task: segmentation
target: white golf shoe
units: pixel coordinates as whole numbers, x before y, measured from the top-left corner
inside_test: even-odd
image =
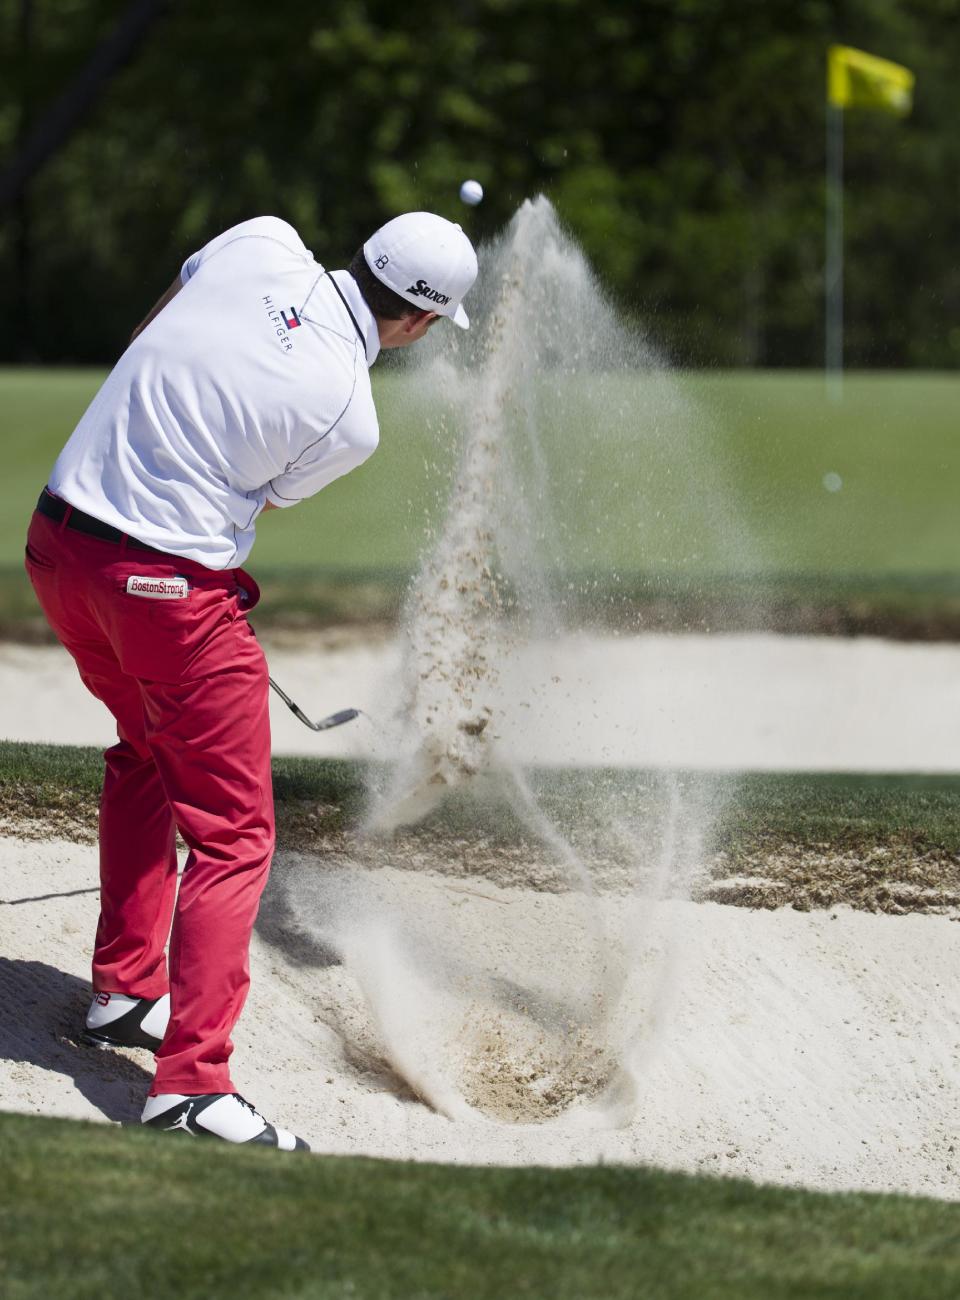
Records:
[[[121,993],[98,992],[94,997],[87,1014],[80,1040],[86,1044],[102,1048],[119,1047],[143,1047],[155,1052],[159,1049],[168,1024],[170,1012],[169,993],[155,1000],[132,997]]]
[[[165,1132],[180,1132],[192,1136],[214,1137],[238,1144],[260,1144],[288,1151],[310,1151],[308,1144],[288,1131],[277,1128],[264,1119],[252,1105],[236,1093],[196,1095],[164,1094],[148,1097],[142,1116],[142,1123]]]

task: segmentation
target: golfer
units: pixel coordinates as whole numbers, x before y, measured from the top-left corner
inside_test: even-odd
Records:
[[[192,256],[141,326],[82,418],[53,468],[30,525],[25,565],[44,612],[89,690],[112,710],[119,742],[107,751],[100,815],[101,907],[92,965],[94,993],[83,1040],[104,1047],[146,1046],[156,1052],[156,1073],[141,1120],[160,1129],[303,1150],[305,1142],[268,1122],[236,1092],[230,1075],[231,1035],[247,994],[249,940],[274,850],[267,665],[246,617],[260,594],[244,568],[262,511],[294,506],[363,462],[377,448],[378,428],[368,371],[381,349],[414,344],[442,316],[467,329],[462,299],[477,277],[476,253],[458,225],[418,211],[396,217],[368,239],[346,270],[324,271],[289,224],[275,217],[257,217],[225,232]],[[189,850],[177,893],[176,830]]]

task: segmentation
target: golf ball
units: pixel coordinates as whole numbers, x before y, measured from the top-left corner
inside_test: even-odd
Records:
[[[483,198],[484,191],[482,185],[477,181],[473,179],[467,179],[462,184],[459,191],[460,199],[466,204],[474,206],[480,203]]]

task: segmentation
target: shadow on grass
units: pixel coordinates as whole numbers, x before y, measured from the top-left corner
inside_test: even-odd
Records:
[[[76,1041],[91,995],[89,982],[42,962],[0,957],[0,1058],[63,1075],[88,1102],[107,1119],[124,1124],[139,1124],[140,1112],[153,1075],[131,1058],[118,1052],[87,1047]]]

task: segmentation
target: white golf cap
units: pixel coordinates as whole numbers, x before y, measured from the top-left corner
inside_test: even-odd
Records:
[[[377,230],[363,246],[364,256],[371,271],[384,285],[418,308],[451,318],[461,328],[469,328],[469,320],[461,301],[476,279],[478,268],[476,254],[470,241],[459,225],[429,212],[409,212],[396,217]]]

